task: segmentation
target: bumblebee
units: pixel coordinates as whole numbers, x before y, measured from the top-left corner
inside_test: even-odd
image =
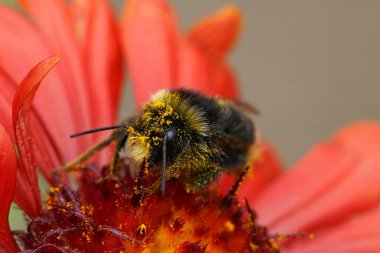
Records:
[[[75,161],[66,165],[63,169],[68,169],[85,160],[96,152],[116,140],[117,145],[110,173],[114,173],[117,168],[119,157],[119,153],[122,149],[126,149],[127,153],[132,160],[138,164],[145,163],[149,172],[157,171],[161,172],[161,178],[157,180],[157,187],[161,182],[161,190],[164,195],[166,181],[175,178],[184,184],[186,191],[191,192],[197,191],[205,187],[217,179],[223,171],[243,170],[251,160],[256,140],[255,128],[247,110],[243,109],[240,103],[215,97],[207,97],[195,92],[183,89],[173,89],[169,90],[161,90],[153,96],[150,102],[146,103],[138,114],[120,125],[99,128],[78,133],[70,137],[74,137],[102,130],[115,129],[110,138],[97,145],[82,155]]]

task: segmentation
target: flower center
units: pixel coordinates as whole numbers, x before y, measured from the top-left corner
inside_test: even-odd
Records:
[[[134,178],[126,172],[130,169],[128,164],[124,160],[118,174],[111,177],[105,175],[109,168],[100,169],[93,167],[88,167],[80,172],[79,188],[75,190],[58,180],[50,190],[46,200],[46,207],[42,216],[33,218],[29,222],[27,232],[17,234],[25,249],[42,249],[46,252],[55,252],[59,250],[63,252],[109,252],[117,250],[117,252],[265,252],[279,252],[277,241],[279,237],[270,235],[265,227],[256,224],[256,215],[247,202],[243,205],[238,202],[235,197],[237,187],[242,179],[243,174],[227,196],[221,196],[213,185],[206,190],[194,193],[187,193],[180,182],[175,179],[167,181],[167,193],[162,197],[161,192],[150,191],[149,188],[156,179],[155,175],[149,174],[147,170],[142,169],[138,177]]]

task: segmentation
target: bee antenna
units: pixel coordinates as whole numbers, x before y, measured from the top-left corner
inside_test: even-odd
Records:
[[[165,132],[165,136],[163,140],[163,149],[162,166],[161,183],[161,187],[162,197],[165,193],[166,181],[166,175],[167,151],[167,141],[166,134]]]
[[[72,138],[84,135],[91,133],[107,130],[121,128],[125,126],[123,125],[116,125],[114,126],[109,126],[98,128],[88,130],[81,132],[80,132],[70,135],[70,138]]]
[[[161,187],[162,197],[165,193],[166,181],[166,176],[167,158],[167,142],[169,141],[173,141],[175,138],[176,133],[174,128],[171,128],[167,130],[166,129],[165,134],[163,140],[163,147],[162,166],[162,170]]]

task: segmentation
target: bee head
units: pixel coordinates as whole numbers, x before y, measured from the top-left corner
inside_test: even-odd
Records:
[[[189,132],[182,118],[175,111],[172,106],[162,102],[155,101],[145,105],[140,115],[136,118],[128,129],[128,136],[127,147],[130,157],[138,163],[140,163],[145,160],[147,163],[148,167],[152,169],[162,167],[163,156],[163,150],[165,145],[167,157],[166,158],[169,163],[173,161],[183,148],[188,140]]]

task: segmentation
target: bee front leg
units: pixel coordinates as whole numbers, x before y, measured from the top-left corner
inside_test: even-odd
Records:
[[[116,131],[110,135],[110,137],[96,144],[88,150],[83,153],[76,158],[76,159],[72,161],[67,163],[63,166],[54,170],[53,171],[53,172],[64,171],[70,171],[75,170],[78,165],[84,162],[90,158],[98,152],[107,147],[109,144],[118,139],[120,134]]]
[[[110,176],[115,175],[116,171],[117,173],[118,163],[120,159],[120,152],[124,147],[128,138],[128,132],[124,131],[126,132],[121,133],[121,136],[119,137],[119,141],[116,148],[112,162],[110,168]]]

